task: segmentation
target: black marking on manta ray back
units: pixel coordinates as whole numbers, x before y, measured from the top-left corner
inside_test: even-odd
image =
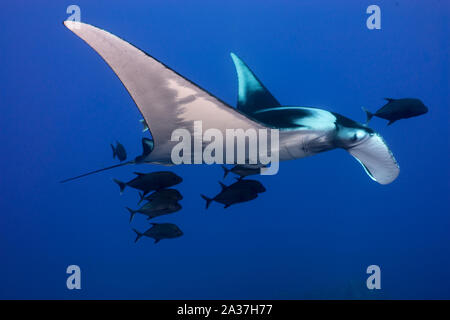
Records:
[[[249,116],[253,118],[267,126],[281,130],[286,130],[306,128],[309,127],[295,122],[296,119],[300,119],[314,115],[313,109],[329,112],[329,113],[336,117],[335,123],[343,126],[357,129],[361,129],[369,133],[374,133],[374,130],[366,126],[348,118],[337,113],[314,107],[284,106],[260,110]],[[276,117],[273,115],[276,114]]]
[[[261,110],[252,114],[251,117],[256,119],[266,125],[275,128],[280,129],[292,129],[306,127],[306,126],[299,124],[295,123],[296,119],[310,116],[314,113],[306,109],[302,109],[293,107],[291,108],[287,107],[275,108],[277,107],[265,110]],[[278,117],[273,117],[275,113]]]
[[[369,133],[375,133],[375,131],[369,127],[363,124],[357,122],[339,114],[332,112],[331,112],[336,118],[336,123],[344,126],[347,127],[364,130]]]

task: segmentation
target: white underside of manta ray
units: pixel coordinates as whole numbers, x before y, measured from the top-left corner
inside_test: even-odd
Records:
[[[154,142],[151,150],[144,151],[141,162],[172,165],[171,155],[172,149],[178,142],[170,140],[174,129],[183,128],[194,134],[194,121],[202,121],[203,131],[211,128],[220,130],[225,137],[225,129],[279,129],[279,161],[301,158],[337,148],[343,148],[360,162],[370,177],[381,184],[388,184],[395,180],[399,173],[399,168],[395,159],[381,136],[373,130],[364,125],[332,112],[312,107],[281,106],[237,55],[231,54],[237,70],[239,83],[238,109],[233,108],[133,45],[106,31],[90,25],[78,22],[64,21],[65,26],[82,39],[102,57],[120,79],[139,109],[149,128]],[[224,162],[227,154],[224,148]]]

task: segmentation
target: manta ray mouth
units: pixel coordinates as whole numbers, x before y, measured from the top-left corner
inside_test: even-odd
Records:
[[[347,151],[359,161],[371,179],[381,184],[388,184],[394,181],[399,174],[400,170],[398,165],[391,151],[381,136],[377,134],[373,134],[370,138],[358,145],[350,148]]]

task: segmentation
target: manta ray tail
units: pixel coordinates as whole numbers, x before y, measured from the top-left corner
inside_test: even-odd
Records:
[[[153,151],[154,146],[154,142],[152,139],[146,138],[142,138],[143,154],[135,158],[135,160],[133,160],[115,165],[103,168],[86,173],[75,177],[70,178],[60,181],[60,183],[63,183],[77,179],[90,175],[104,171],[123,166],[131,164],[138,164],[144,162],[146,157]],[[114,156],[116,153],[114,148],[112,144],[111,147],[113,148]],[[122,189],[121,187],[121,191],[123,191]]]
[[[119,167],[135,163],[135,161],[127,161],[129,162],[122,163],[115,165],[103,168],[86,173],[75,177],[73,177],[60,181],[60,183],[63,183],[74,180],[90,175],[104,171]]]

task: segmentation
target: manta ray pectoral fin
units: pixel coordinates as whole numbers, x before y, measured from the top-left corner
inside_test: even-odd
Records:
[[[238,78],[238,101],[237,108],[241,111],[247,114],[251,114],[259,110],[266,108],[273,108],[281,105],[265,87],[250,69],[238,56],[231,52],[232,59],[235,66]]]
[[[153,150],[146,161],[172,165],[171,152],[173,148],[179,141],[171,141],[172,133],[177,129],[187,129],[192,136],[194,134],[194,121],[201,121],[203,129],[215,128],[224,133],[226,129],[258,129],[262,126],[239,112],[191,81],[185,78],[151,56],[129,43],[106,31],[85,23],[69,21],[65,21],[64,25],[82,39],[98,53],[112,69],[124,85],[137,106],[149,128],[155,145]]]
[[[400,170],[398,165],[394,157],[381,136],[375,133],[368,139],[362,143],[354,147],[347,149],[348,152],[360,162],[368,175],[375,181],[381,184],[388,184],[394,181],[399,174]]]

